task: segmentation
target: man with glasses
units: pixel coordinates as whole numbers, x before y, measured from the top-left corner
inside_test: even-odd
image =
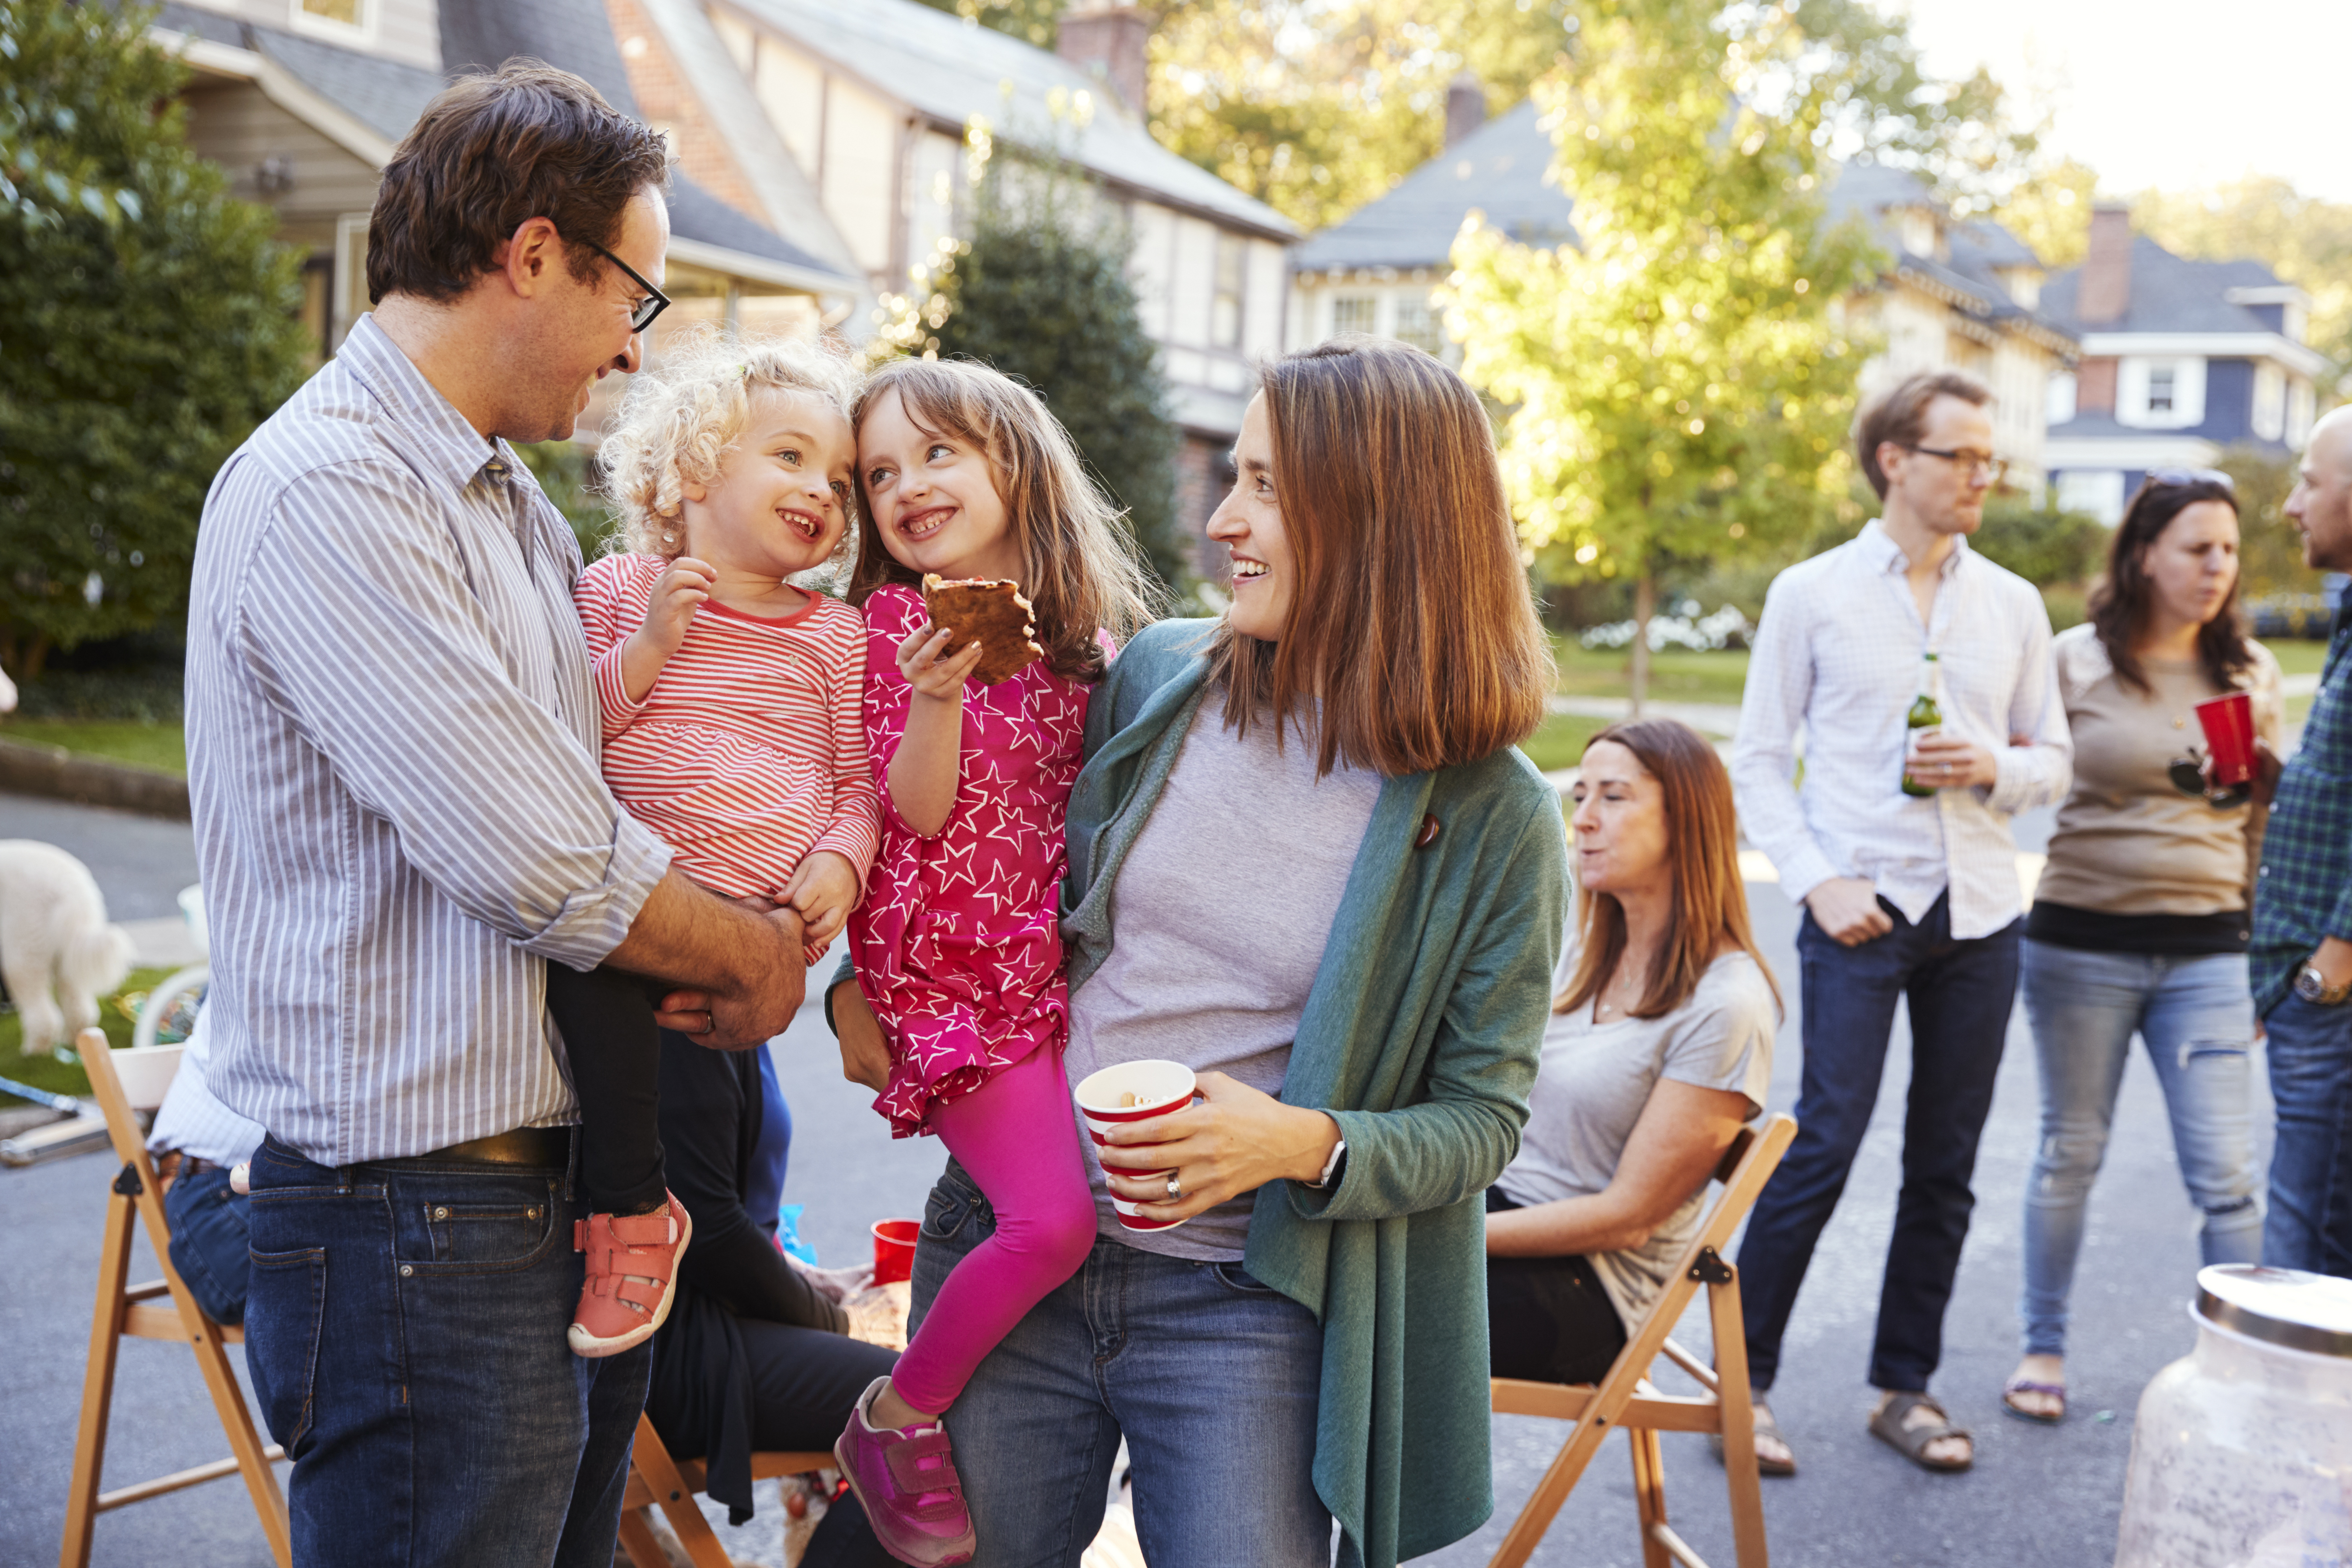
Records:
[[[2263,1255],[2265,1264],[2352,1278],[2352,599],[2338,608],[2321,680],[2294,755],[2281,773],[2268,758],[2257,793],[2267,798],[2275,789],[2256,882],[2249,961],[2255,1002],[2266,1023],[2266,1060],[2278,1115]],[[2352,405],[2335,410],[2315,425],[2285,512],[2301,535],[2305,564],[2325,571],[2352,571]]]
[[[2010,817],[2060,799],[2069,784],[2071,750],[2053,676],[2049,621],[2036,589],[1968,549],[2003,465],[1993,455],[1989,390],[1963,373],[1912,375],[1867,406],[1856,423],[1856,455],[1885,510],[1853,540],[1784,571],[1770,587],[1752,655],[1731,767],[1743,828],[1776,865],[1783,891],[1800,904],[1803,1066],[1796,1141],[1755,1208],[1739,1257],[1760,1463],[1769,1473],[1793,1473],[1794,1457],[1760,1396],[1775,1380],[1784,1331],[1819,1236],[1836,1206],[1875,1104],[1898,998],[1907,1000],[1913,1050],[1899,1193],[1868,1377],[1881,1392],[1870,1429],[1926,1469],[1954,1471],[1972,1463],[1972,1441],[1926,1393],[1940,1358],[1943,1320],[1973,1204],[1969,1181],[2016,992],[2022,903]],[[1924,653],[1939,655],[1941,727],[1906,754],[1906,720]],[[1796,738],[1806,734],[1800,789]]]
[[[535,64],[460,79],[429,104],[385,168],[371,220],[366,274],[374,307],[322,369],[227,461],[206,502],[190,597],[187,698],[192,803],[214,946],[205,1019],[215,1095],[268,1133],[252,1157],[247,1351],[266,1420],[294,1462],[289,1498],[298,1562],[609,1565],[650,1347],[600,1360],[573,1356],[564,1337],[582,1284],[572,1088],[544,1006],[546,966],[614,964],[678,984],[660,1019],[718,1048],[752,1047],[785,1027],[803,997],[800,922],[727,904],[669,870],[667,849],[620,809],[600,778],[600,711],[572,593],[582,563],[574,538],[509,443],[567,438],[602,378],[638,368],[639,334],[664,305],[666,143],[574,77]]]

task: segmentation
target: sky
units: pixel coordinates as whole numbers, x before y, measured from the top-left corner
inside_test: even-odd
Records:
[[[2253,171],[2285,176],[2305,194],[2352,202],[2352,0],[1909,0],[1914,36],[1937,75],[1958,76],[1983,63],[2008,89],[2054,111],[2047,144],[2096,169],[2102,195],[2203,185]]]

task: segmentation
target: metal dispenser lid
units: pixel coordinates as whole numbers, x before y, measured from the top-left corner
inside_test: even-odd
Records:
[[[2296,1270],[2232,1263],[2200,1269],[2196,1310],[2205,1320],[2252,1339],[2310,1354],[2352,1358],[2352,1281]]]

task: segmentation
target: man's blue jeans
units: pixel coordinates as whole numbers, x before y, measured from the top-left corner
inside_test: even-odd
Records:
[[[289,1498],[296,1562],[338,1565],[610,1568],[635,1420],[646,1396],[649,1346],[595,1361],[573,1356],[564,1337],[583,1283],[583,1260],[572,1249],[572,1220],[583,1214],[566,1170],[480,1165],[319,1166],[270,1138],[252,1160],[251,1261],[246,1341],[268,1427],[294,1461]]]
[[[248,1269],[248,1198],[231,1190],[229,1170],[214,1166],[177,1177],[164,1195],[164,1207],[172,1230],[169,1250],[172,1263],[200,1305],[217,1323],[241,1323],[246,1307]]]
[[[2022,920],[1983,938],[1953,939],[1947,894],[1916,925],[1882,897],[1893,930],[1856,947],[1845,948],[1822,932],[1808,911],[1800,926],[1803,1057],[1797,1136],[1753,1211],[1738,1258],[1751,1382],[1768,1389],[1777,1373],[1781,1340],[1814,1248],[1840,1197],[1876,1103],[1897,1000],[1907,996],[1913,1055],[1902,1155],[1902,1182],[1883,1285],[1868,1380],[1882,1390],[1924,1392],[1940,1359],[1943,1320],[1974,1203],[1969,1183],[2016,994]]]
[[[2029,940],[2023,946],[2023,992],[2035,1039],[2042,1100],[2040,1140],[2024,1202],[2025,1277],[2021,1307],[2025,1354],[2064,1354],[2070,1291],[2084,1234],[2087,1197],[2103,1159],[2133,1035],[2143,1038],[2166,1098],[2178,1162],[2190,1197],[2202,1213],[2201,1254],[2206,1264],[2257,1261],[2263,1224],[2254,1168],[2250,1054],[2254,1020],[2245,955],[2164,956],[2084,951]]]
[[[1034,1308],[984,1361],[945,1418],[980,1544],[973,1568],[1075,1568],[1099,1528],[1121,1434],[1129,1444],[1139,1544],[1153,1568],[1328,1568],[1332,1522],[1311,1481],[1321,1367],[1321,1328],[1308,1309],[1257,1281],[1237,1264],[1191,1263],[1099,1239],[1080,1270]],[[912,1275],[916,1324],[954,1264],[994,1230],[994,1218],[980,1190],[951,1163],[929,1197]]]
[[[2268,1013],[2266,1051],[2277,1119],[2263,1252],[2264,1264],[2352,1278],[2352,1002],[2323,1007],[2291,994]]]

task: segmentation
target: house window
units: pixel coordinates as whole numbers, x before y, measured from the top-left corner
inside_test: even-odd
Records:
[[[1245,255],[1244,243],[1239,236],[1221,232],[1217,238],[1214,287],[1210,339],[1213,347],[1238,350],[1242,341],[1244,281]]]
[[[2169,414],[2174,411],[2177,373],[2175,367],[2168,365],[2151,366],[2148,371],[2146,408],[2150,414],[2161,413]]]
[[[2253,434],[2262,440],[2275,442],[2283,438],[2286,421],[2286,383],[2284,372],[2276,363],[2263,361],[2255,366],[2251,423]]]
[[[1333,304],[1332,332],[1334,336],[1350,333],[1371,334],[1376,330],[1378,301],[1376,295],[1347,295],[1335,298]]]
[[[296,0],[297,20],[334,24],[354,29],[363,29],[367,23],[367,0]]]
[[[1402,297],[1397,300],[1394,336],[1399,340],[1435,355],[1443,354],[1445,341],[1439,317],[1427,298]]]

